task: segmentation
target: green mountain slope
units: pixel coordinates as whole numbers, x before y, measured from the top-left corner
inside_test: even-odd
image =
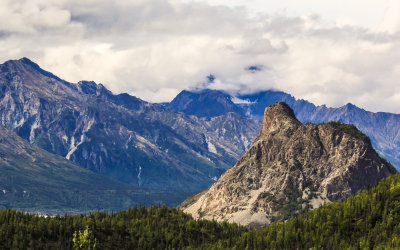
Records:
[[[85,216],[78,215],[47,218],[22,213],[11,210],[0,211],[0,248],[5,249],[15,248],[62,249],[72,249],[73,232],[88,228],[96,239],[98,249],[400,249],[400,174],[395,174],[381,181],[378,185],[342,202],[331,203],[285,222],[276,222],[260,230],[250,230],[233,224],[202,220],[195,220],[190,216],[174,208],[160,207],[138,207],[113,214],[98,212]]]
[[[0,126],[0,207],[7,208],[15,208],[30,211],[59,212],[81,212],[93,210],[121,210],[137,205],[163,204],[176,205],[185,198],[185,194],[176,192],[158,191],[136,188],[107,178],[75,165],[61,157],[50,153],[30,144],[12,132]]]

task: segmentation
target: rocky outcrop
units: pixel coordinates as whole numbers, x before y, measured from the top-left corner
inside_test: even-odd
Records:
[[[380,158],[371,145],[370,140],[353,126],[339,123],[316,124],[302,124],[296,118],[292,109],[286,103],[278,102],[266,108],[261,131],[252,146],[236,164],[222,175],[219,180],[206,191],[194,197],[182,204],[180,208],[198,218],[215,219],[221,221],[226,220],[250,227],[259,227],[278,219],[285,219],[295,214],[303,212],[328,202],[345,199],[363,189],[376,184],[379,180],[395,172],[394,168],[384,160]]]

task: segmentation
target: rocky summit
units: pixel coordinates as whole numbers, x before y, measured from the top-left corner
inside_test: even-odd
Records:
[[[322,204],[338,200],[342,200],[354,195],[359,191],[375,184],[380,180],[397,171],[377,154],[371,145],[369,138],[352,125],[335,122],[320,124],[303,124],[297,120],[292,109],[286,103],[278,102],[268,106],[265,110],[262,128],[257,138],[251,147],[235,165],[221,176],[219,180],[207,190],[187,199],[181,206],[184,211],[190,213],[197,218],[215,219],[221,221],[235,222],[251,228],[260,227],[278,219],[286,219],[296,214],[318,207]]]

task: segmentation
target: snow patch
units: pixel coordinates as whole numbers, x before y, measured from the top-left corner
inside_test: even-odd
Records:
[[[208,148],[209,152],[211,152],[217,154],[218,154],[217,150],[214,144],[213,144],[209,141],[207,141]]]
[[[33,142],[35,138],[35,130],[41,126],[38,125],[40,125],[38,120],[36,120],[33,124],[31,128],[29,140],[31,141],[29,142]]]
[[[83,129],[82,134],[80,140],[77,145],[74,146],[75,142],[74,137],[72,137],[71,142],[71,149],[68,153],[65,158],[68,160],[70,160],[71,155],[75,152],[80,145],[85,141],[85,133],[88,132],[94,123],[95,121],[93,117],[88,123],[87,126]]]
[[[141,174],[142,168],[139,164],[139,169],[137,177],[138,181],[138,185],[140,188],[141,184]]]

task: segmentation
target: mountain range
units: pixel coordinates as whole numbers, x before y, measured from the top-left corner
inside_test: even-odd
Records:
[[[324,105],[317,106],[307,101],[297,99],[290,95],[284,92],[271,90],[259,92],[252,94],[232,96],[222,91],[211,90],[189,91],[185,90],[176,96],[172,102],[164,104],[174,109],[191,115],[202,116],[209,113],[209,117],[216,115],[220,115],[226,112],[236,112],[250,118],[261,121],[266,107],[278,101],[286,102],[293,109],[296,116],[302,123],[323,123],[331,121],[336,121],[354,125],[369,137],[374,147],[380,155],[388,160],[398,169],[400,169],[400,115],[391,113],[381,112],[374,113],[360,108],[350,103],[338,108],[331,108]],[[216,112],[215,107],[220,107],[223,106]]]
[[[150,103],[125,93],[115,95],[103,85],[92,81],[68,82],[41,68],[37,64],[26,58],[11,60],[0,65],[0,125],[13,132],[24,140],[50,153],[63,157],[78,166],[132,187],[159,190],[173,191],[177,193],[176,201],[182,198],[181,194],[199,192],[209,187],[246,152],[258,135],[261,125],[262,110],[268,105],[277,101],[285,101],[292,108],[300,121],[319,123],[333,120],[354,124],[370,137],[373,145],[381,156],[385,157],[398,168],[399,164],[398,136],[400,116],[395,114],[368,112],[350,104],[337,109],[318,106],[303,100],[298,100],[286,93],[277,91],[266,91],[248,95],[232,96],[219,90],[183,91],[170,103],[162,104]]]
[[[152,104],[127,94],[114,95],[101,84],[89,81],[82,81],[78,83],[70,83],[42,69],[38,65],[26,58],[12,60],[0,65],[0,120],[2,125],[27,141],[51,153],[59,155],[84,168],[132,186],[163,190],[173,190],[181,192],[196,192],[208,187],[227,169],[232,166],[251,144],[258,131],[259,122],[242,116],[236,113],[227,113],[213,118],[190,116],[159,104]]]

